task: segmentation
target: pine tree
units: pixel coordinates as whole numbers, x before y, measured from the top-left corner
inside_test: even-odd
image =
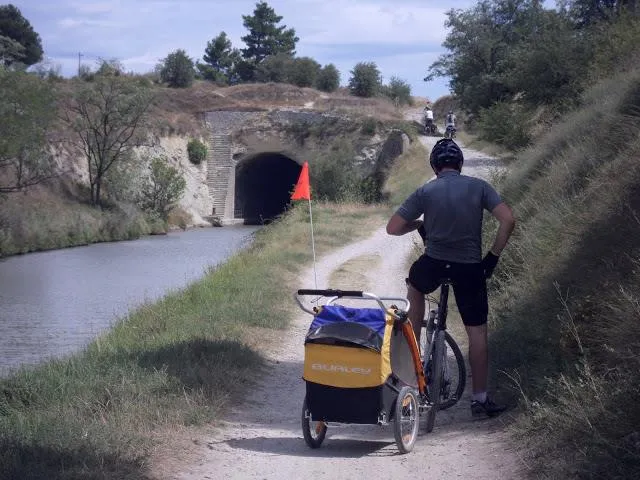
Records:
[[[8,66],[14,63],[21,63],[25,65],[32,65],[42,60],[43,52],[40,36],[34,31],[29,21],[23,17],[19,9],[13,5],[10,4],[6,5],[0,5],[0,63]]]
[[[232,44],[224,30],[216,37],[207,43],[203,60],[204,63],[198,63],[197,67],[203,78],[225,84],[230,83],[233,73],[234,67],[240,59],[240,52],[232,47]]]
[[[243,24],[249,31],[248,35],[242,37],[242,41],[246,44],[246,48],[241,50],[244,59],[252,63],[255,67],[262,62],[266,57],[276,55],[280,53],[291,55],[295,55],[295,50],[296,44],[299,39],[295,34],[295,29],[291,28],[287,29],[286,25],[278,26],[283,17],[276,14],[274,10],[265,1],[257,3],[253,15],[243,15]]]

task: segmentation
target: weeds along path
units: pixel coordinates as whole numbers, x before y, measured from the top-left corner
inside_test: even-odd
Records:
[[[173,452],[173,457],[182,456],[179,461],[155,471],[159,478],[194,479],[279,479],[311,478],[315,479],[432,478],[516,479],[522,477],[518,472],[519,466],[502,433],[501,419],[472,422],[469,408],[469,389],[457,406],[438,414],[433,433],[420,435],[412,454],[399,455],[394,442],[392,426],[331,426],[322,447],[316,450],[308,449],[302,437],[300,419],[302,402],[304,397],[303,366],[303,340],[311,320],[308,314],[300,312],[289,331],[282,333],[280,343],[267,353],[270,365],[256,387],[248,391],[244,403],[230,407],[220,423],[193,440],[188,453]],[[370,238],[347,246],[317,260],[318,288],[358,288],[384,295],[404,296],[407,263],[415,244],[415,237],[388,237],[382,224]],[[313,268],[300,277],[299,288],[313,288],[315,284]],[[465,151],[469,158],[469,171],[481,171],[485,166],[474,167],[474,152]],[[486,156],[478,156],[478,163],[491,165]],[[435,139],[422,138],[428,148]]]

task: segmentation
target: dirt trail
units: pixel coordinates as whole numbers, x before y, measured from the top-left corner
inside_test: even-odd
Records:
[[[301,311],[288,332],[282,335],[282,344],[269,353],[269,366],[258,386],[247,393],[247,401],[230,409],[220,424],[194,439],[187,466],[164,468],[162,478],[189,479],[292,479],[306,477],[315,479],[430,478],[521,479],[520,467],[502,432],[502,419],[472,421],[469,409],[469,386],[462,400],[451,409],[438,414],[433,433],[420,435],[412,454],[399,455],[394,442],[392,426],[331,426],[322,448],[315,450],[309,449],[302,438],[300,419],[301,406],[304,395],[304,384],[302,380],[303,342],[311,317]],[[318,260],[317,275],[319,288],[336,287],[328,283],[332,272],[341,268],[355,281],[353,286],[384,295],[405,296],[404,280],[407,259],[415,245],[413,236],[389,237],[382,224],[370,238],[347,246]],[[465,174],[484,176],[492,164],[491,157],[465,149]],[[299,288],[314,288],[314,271],[310,269],[300,279]],[[424,138],[420,139],[429,149],[437,138]]]

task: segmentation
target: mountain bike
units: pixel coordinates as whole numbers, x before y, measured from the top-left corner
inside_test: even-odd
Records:
[[[466,382],[466,373],[465,360],[459,347],[453,338],[446,330],[446,324],[448,309],[448,299],[452,281],[448,278],[443,278],[440,283],[440,292],[438,301],[435,297],[427,295],[429,306],[427,318],[423,320],[421,329],[420,344],[424,373],[427,380],[427,390],[429,406],[427,413],[425,430],[430,433],[433,428],[437,411],[449,408],[457,403],[463,394]],[[435,309],[430,308],[432,303],[436,305]]]
[[[455,139],[456,135],[456,131],[457,131],[456,127],[455,127],[451,125],[447,125],[445,130],[444,137],[447,138],[451,139]]]

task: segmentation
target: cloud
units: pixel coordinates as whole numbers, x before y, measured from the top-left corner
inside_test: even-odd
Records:
[[[73,75],[77,70],[78,51],[84,55],[83,62],[91,65],[100,58],[118,58],[129,70],[147,72],[171,51],[182,47],[194,59],[201,59],[207,42],[223,30],[227,32],[235,47],[242,48],[241,37],[246,34],[241,15],[251,14],[257,0],[59,0],[53,1],[21,0],[19,8],[41,36],[46,55],[62,63],[64,75]],[[297,46],[297,54],[313,57],[322,64],[335,63],[346,77],[357,61],[376,61],[386,79],[394,74],[408,80],[417,91],[430,87],[422,81],[428,66],[442,51],[441,45],[446,35],[444,25],[445,9],[470,6],[473,0],[451,0],[446,6],[436,0],[269,0],[268,2],[283,19],[282,23],[295,28],[300,40]]]
[[[154,67],[160,62],[162,58],[166,57],[166,54],[162,55],[147,52],[141,55],[122,59],[121,62],[124,66],[127,71],[135,71],[145,73],[153,70]]]
[[[71,2],[70,7],[79,13],[86,14],[98,14],[111,13],[115,11],[120,6],[120,2],[116,0],[117,1],[105,2]]]
[[[62,29],[71,29],[89,27],[96,27],[108,29],[119,28],[125,26],[121,23],[105,20],[95,20],[88,18],[73,18],[67,17],[59,21],[58,24]]]
[[[440,7],[431,7],[423,5],[403,4],[403,2],[387,2],[380,4],[365,2],[344,2],[340,0],[328,0],[324,2],[317,2],[315,15],[309,19],[302,14],[296,23],[296,29],[302,32],[308,30],[304,38],[304,43],[315,44],[355,44],[370,43],[407,44],[442,43],[445,35],[444,22],[445,9]],[[321,22],[315,21],[318,17],[326,19]]]

